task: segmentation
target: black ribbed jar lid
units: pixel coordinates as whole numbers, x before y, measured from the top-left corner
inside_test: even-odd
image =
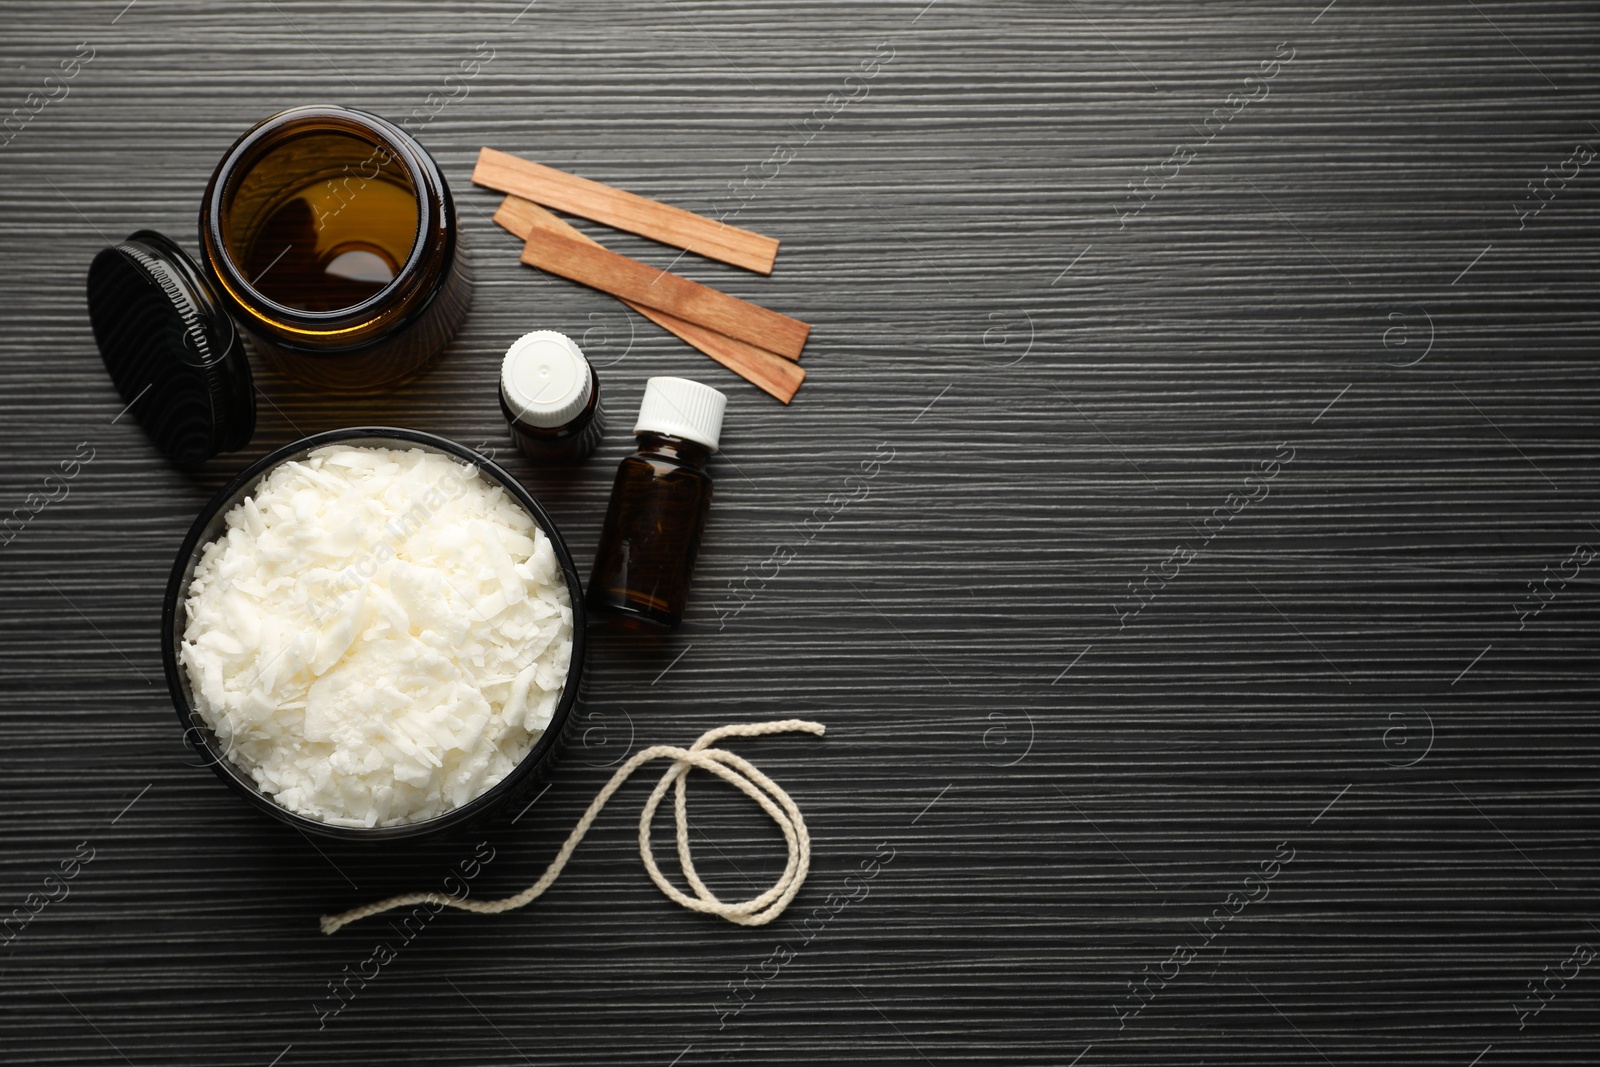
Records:
[[[195,467],[220,452],[238,450],[249,441],[255,426],[254,388],[242,338],[195,261],[176,243],[156,231],[140,230],[119,244],[102,249],[91,263],[87,280],[87,298],[94,335],[109,374],[132,414],[161,451],[180,466]]]

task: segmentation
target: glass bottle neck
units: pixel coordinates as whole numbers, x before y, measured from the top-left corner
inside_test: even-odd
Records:
[[[636,434],[639,451],[674,459],[682,465],[703,468],[708,461],[711,451],[707,446],[675,435],[645,431]]]

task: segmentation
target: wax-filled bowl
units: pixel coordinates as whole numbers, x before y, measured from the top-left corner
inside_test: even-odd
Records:
[[[584,595],[570,552],[549,514],[519,482],[491,460],[454,441],[420,431],[387,427],[354,427],[313,434],[266,455],[236,477],[202,510],[180,549],[165,594],[162,615],[162,655],[168,687],[188,743],[231,789],[259,810],[308,834],[348,841],[387,841],[436,835],[473,824],[527,797],[544,781],[567,744],[581,696],[585,647]],[[565,581],[572,615],[570,664],[551,720],[523,757],[498,783],[464,803],[424,820],[355,827],[331,822],[291,810],[261,788],[247,770],[234,763],[197,707],[188,672],[181,658],[190,588],[204,549],[224,533],[227,513],[255,491],[266,476],[283,463],[306,458],[312,451],[332,445],[403,450],[419,449],[473,465],[489,484],[501,486],[548,538]]]

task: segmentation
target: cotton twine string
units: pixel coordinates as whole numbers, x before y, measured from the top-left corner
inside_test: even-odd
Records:
[[[689,749],[660,745],[641,750],[619,768],[589,806],[544,874],[524,892],[496,901],[474,901],[431,892],[400,895],[320,919],[323,934],[332,934],[347,924],[397,908],[422,904],[438,904],[483,914],[497,914],[523,907],[539,897],[554,883],[608,800],[638,768],[655,759],[673,759],[642,808],[639,826],[640,853],[647,872],[662,892],[685,908],[717,916],[741,925],[760,926],[777,918],[795,897],[810,870],[810,837],[799,809],[783,789],[742,757],[711,745],[725,737],[752,737],[789,732],[826,733],[823,724],[793,719],[761,723],[723,726],[705,733]],[[782,830],[789,852],[785,870],[772,887],[754,898],[736,903],[723,902],[701,881],[691,859],[686,808],[686,775],[691,768],[699,768],[720,776],[757,802]],[[674,807],[680,864],[696,896],[690,897],[668,881],[654,861],[650,840],[652,820],[668,788],[675,787]]]

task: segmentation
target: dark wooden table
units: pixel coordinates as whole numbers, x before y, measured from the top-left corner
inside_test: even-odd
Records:
[[[1600,792],[1596,284],[1600,279],[1600,11],[1590,2],[899,3],[169,3],[5,3],[0,21],[0,380],[0,513],[17,516],[0,558],[0,915],[63,890],[0,948],[0,1059],[9,1064],[1106,1064],[1591,1064],[1600,1061]],[[647,375],[692,375],[729,393],[725,455],[688,624],[655,644],[596,633],[582,741],[533,808],[466,838],[377,851],[318,845],[246,808],[185,748],[160,675],[158,606],[177,545],[207,497],[253,458],[311,431],[376,421],[509,449],[492,382],[506,344],[532,328],[564,329],[587,344],[617,419],[600,456],[562,481],[508,460],[553,511],[586,574],[611,477]],[[481,278],[468,326],[434,371],[390,397],[354,401],[307,392],[257,366],[262,418],[249,448],[184,475],[155,455],[104,376],[85,317],[83,275],[97,248],[147,226],[194,246],[198,200],[220,152],[251,123],[286,106],[325,100],[407,118],[452,182]],[[499,919],[449,913],[405,932],[378,919],[324,938],[316,916],[402,890],[433,888],[486,841],[475,897],[498,897],[532,881],[622,753],[724,724],[799,715],[826,722],[827,738],[774,738],[739,746],[797,797],[815,834],[814,870],[790,913],[769,927],[745,929],[673,907],[639,869],[632,784],[546,899]],[[724,210],[784,243],[770,280],[685,256],[677,271],[814,323],[804,390],[787,410],[604,296],[524,269],[468,174],[486,144],[705,212]],[[750,896],[781,870],[782,841],[752,804],[700,781],[690,799],[697,862],[719,893]],[[584,225],[615,249],[667,266],[673,250]],[[445,80],[475,53],[491,55],[472,78]]]

